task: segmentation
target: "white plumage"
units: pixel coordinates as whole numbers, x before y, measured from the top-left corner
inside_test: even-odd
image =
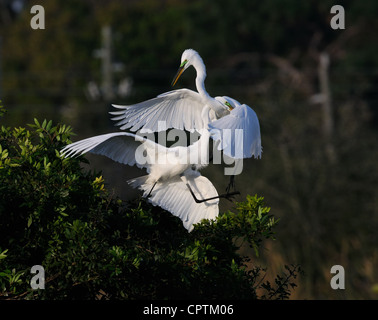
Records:
[[[215,220],[219,213],[219,199],[215,199],[200,203],[196,203],[193,199],[186,184],[189,184],[198,199],[205,199],[219,195],[212,183],[205,177],[200,175],[198,171],[189,169],[185,171],[183,176],[176,176],[163,182],[158,182],[155,186],[149,198],[149,202],[170,212],[181,219],[184,226],[189,232],[193,230],[193,225],[200,222],[202,219]],[[141,189],[146,193],[152,188],[153,184],[145,182],[146,176],[135,178],[128,181],[133,187]]]
[[[191,231],[194,224],[199,222],[203,219],[215,219],[219,212],[218,204],[220,198],[197,203],[194,199],[187,185],[191,188],[197,199],[200,200],[219,196],[211,181],[201,175],[197,170],[208,165],[208,157],[209,131],[203,129],[203,133],[198,141],[187,147],[176,146],[178,147],[167,148],[143,137],[127,132],[118,132],[91,137],[68,145],[62,149],[61,153],[66,156],[76,156],[88,152],[106,156],[113,160],[130,166],[136,165],[140,168],[145,168],[149,175],[129,180],[129,184],[142,190],[152,204],[160,206],[181,219],[185,228]]]
[[[181,219],[185,228],[191,231],[194,224],[199,222],[203,219],[215,219],[219,211],[218,207],[219,197],[230,197],[230,193],[218,196],[216,189],[208,179],[200,175],[199,170],[208,165],[209,147],[209,137],[218,142],[218,149],[231,158],[238,159],[253,157],[260,158],[262,150],[259,121],[255,112],[248,106],[228,97],[210,97],[205,88],[206,69],[202,59],[196,51],[190,49],[183,51],[180,68],[173,81],[173,86],[182,74],[191,64],[197,71],[196,82],[197,92],[185,88],[164,93],[152,99],[133,105],[128,106],[112,105],[119,110],[110,113],[121,130],[139,131],[143,133],[157,132],[171,128],[190,131],[196,130],[201,133],[201,138],[193,144],[187,147],[179,147],[167,148],[143,137],[127,132],[110,133],[93,137],[76,142],[65,147],[61,152],[67,156],[73,156],[89,152],[106,156],[115,161],[132,166],[136,165],[140,168],[145,168],[148,174],[128,181],[133,187],[141,189],[150,202],[165,209]],[[161,126],[159,121],[165,121],[165,125]]]
[[[262,149],[261,142],[260,127],[258,118],[254,110],[245,104],[241,105],[235,100],[228,97],[224,97],[225,100],[231,104],[232,99],[235,107],[234,107],[229,114],[217,120],[210,122],[208,126],[212,137],[215,141],[219,141],[218,149],[221,150],[228,156],[235,159],[252,158],[250,157],[261,158]]]
[[[208,121],[202,118],[203,110],[207,110],[207,117],[210,123],[209,128],[212,133],[211,137],[215,140],[220,142],[218,148],[228,156],[236,159],[254,157],[261,157],[261,141],[259,121],[255,112],[248,106],[228,97],[217,97],[213,98],[207,93],[204,83],[206,76],[206,69],[202,59],[195,50],[187,49],[182,54],[180,67],[173,81],[174,85],[180,76],[189,66],[193,66],[197,72],[196,81],[197,92],[187,89],[180,89],[161,94],[155,98],[133,105],[128,106],[112,105],[120,110],[110,113],[115,116],[112,120],[119,121],[115,124],[120,126],[121,130],[129,129],[133,131],[141,130],[141,132],[156,132],[169,128],[184,129],[191,132],[208,128]],[[231,129],[231,139],[236,139],[235,141],[222,141],[224,136],[228,138]],[[238,134],[238,140],[235,129],[243,130],[242,139]],[[166,125],[159,128],[158,121],[166,121]]]
[[[166,128],[172,128],[190,131],[206,129],[207,122],[201,117],[204,106],[201,98],[198,93],[188,89],[180,89],[161,94],[155,98],[130,106],[126,106],[112,105],[117,108],[122,110],[111,112],[112,115],[118,115],[111,120],[120,120],[117,124],[121,130],[129,129],[134,132],[140,130],[141,133],[152,132],[157,132],[166,129],[162,127],[159,128],[158,121],[166,121]],[[209,109],[208,115],[211,121],[216,119],[215,111]]]

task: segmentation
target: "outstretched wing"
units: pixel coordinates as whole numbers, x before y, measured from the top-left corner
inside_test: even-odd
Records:
[[[258,118],[254,110],[247,105],[243,104],[233,109],[230,114],[212,122],[209,125],[209,129],[213,140],[221,142],[218,145],[218,150],[223,150],[224,154],[232,158],[238,159],[254,157],[256,158],[260,158],[262,153],[260,127]]]
[[[119,111],[109,112],[117,117],[111,119],[117,121],[116,125],[120,126],[121,130],[129,129],[132,131],[137,131],[141,129],[140,133],[151,132],[157,132],[166,130],[169,128],[173,128],[181,130],[185,130],[193,132],[193,130],[206,128],[207,124],[202,117],[201,114],[205,105],[197,92],[187,89],[180,89],[161,94],[155,98],[134,105],[126,106],[112,105],[116,108],[120,109]],[[209,109],[209,115],[210,119],[215,119],[215,112]],[[159,121],[165,121],[165,125],[159,125]]]
[[[220,199],[216,199],[200,203],[196,203],[186,184],[188,183],[195,194],[198,200],[218,196],[218,194],[212,183],[205,177],[196,172],[196,174],[187,175],[180,178],[179,176],[171,179],[156,183],[156,184],[148,199],[153,205],[158,206],[170,212],[181,219],[185,228],[190,232],[193,228],[194,224],[198,223],[203,219],[214,219],[218,216],[219,210],[218,204]],[[154,184],[151,183],[145,183],[140,185],[140,189],[144,190],[145,194],[149,192]],[[132,179],[130,182],[132,185],[136,185]]]
[[[142,154],[145,150],[153,152],[157,152],[158,148],[156,143],[143,137],[130,133],[122,132],[100,135],[78,141],[68,145],[61,150],[61,153],[67,157],[77,156],[88,152],[105,156],[117,162],[131,166],[136,165],[140,168],[149,168],[149,161],[142,161],[146,159]],[[160,149],[165,147],[159,146]],[[138,159],[138,155],[141,157]]]

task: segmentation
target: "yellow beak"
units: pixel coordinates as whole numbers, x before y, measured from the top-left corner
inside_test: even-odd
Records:
[[[184,66],[183,66],[179,68],[173,80],[171,85],[174,86],[181,75],[182,74],[184,70]]]

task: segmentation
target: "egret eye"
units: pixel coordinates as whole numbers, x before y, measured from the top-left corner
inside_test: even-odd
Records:
[[[226,100],[225,104],[229,109],[230,111],[233,110],[233,106],[227,101]]]
[[[184,67],[188,61],[186,58],[182,63],[181,62],[180,68]]]

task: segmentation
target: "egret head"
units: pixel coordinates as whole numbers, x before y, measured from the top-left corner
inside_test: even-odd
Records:
[[[215,99],[222,103],[226,108],[230,111],[237,107],[238,106],[240,106],[240,103],[236,100],[232,98],[225,96],[221,96],[223,97],[215,97]]]
[[[202,59],[199,54],[195,50],[191,49],[186,49],[183,53],[181,59],[181,63],[179,68],[172,82],[172,86],[174,86],[181,75],[188,67],[192,65],[195,66],[199,63],[198,62],[202,63],[202,65],[204,65]]]
[[[223,96],[223,98],[227,101],[225,102],[226,106],[230,109],[230,111],[235,108],[241,105],[238,101],[232,98],[227,96]]]

